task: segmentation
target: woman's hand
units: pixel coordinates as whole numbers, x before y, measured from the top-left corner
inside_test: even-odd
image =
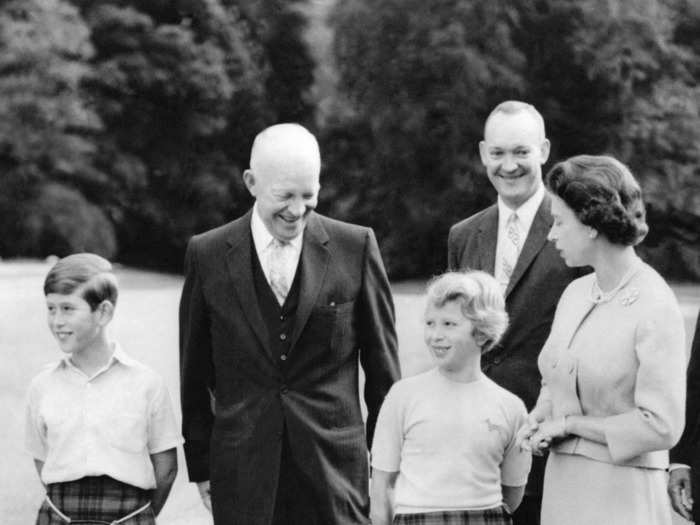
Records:
[[[569,435],[566,426],[566,416],[564,416],[559,418],[546,420],[540,423],[537,430],[530,438],[531,443],[538,445],[541,449],[542,446],[549,447],[553,441],[564,438]]]
[[[532,451],[531,437],[538,431],[540,422],[536,416],[531,413],[527,417],[526,421],[516,434],[516,444],[523,450]]]

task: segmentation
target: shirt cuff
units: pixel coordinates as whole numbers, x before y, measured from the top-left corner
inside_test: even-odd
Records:
[[[688,465],[680,463],[671,463],[668,468],[668,471],[670,472],[678,469],[685,468],[689,469],[692,468]]]

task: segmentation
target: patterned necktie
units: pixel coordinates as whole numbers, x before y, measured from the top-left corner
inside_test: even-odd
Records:
[[[291,263],[291,257],[293,253],[292,245],[288,242],[284,242],[277,239],[273,239],[270,244],[267,257],[269,276],[269,284],[276,297],[279,304],[283,305],[289,292],[291,285],[288,275],[288,270]]]
[[[510,280],[514,269],[516,265],[521,245],[521,241],[520,230],[518,224],[518,216],[514,211],[509,217],[506,224],[506,242],[502,243],[502,247],[501,268],[504,279],[501,283],[504,290],[504,292]]]

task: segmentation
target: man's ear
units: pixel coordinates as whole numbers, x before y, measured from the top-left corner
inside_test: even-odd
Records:
[[[540,147],[541,151],[541,164],[545,164],[547,161],[549,157],[551,146],[550,142],[549,140],[545,138],[542,143]]]
[[[487,153],[487,147],[485,141],[484,142],[483,140],[479,142],[479,151],[482,164],[485,166],[487,165],[487,161],[488,157]]]
[[[252,196],[256,196],[256,184],[255,177],[251,169],[246,169],[243,173],[242,177],[245,185],[248,190]]]

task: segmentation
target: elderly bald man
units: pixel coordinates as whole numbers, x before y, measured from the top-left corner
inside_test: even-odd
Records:
[[[372,229],[333,220],[315,212],[319,192],[320,156],[317,141],[304,127],[294,124],[279,124],[263,130],[254,140],[249,167],[242,177],[256,204],[239,219],[190,239],[185,259],[185,280],[180,306],[181,392],[187,467],[217,525],[368,524],[368,449],[379,408],[387,391],[399,375],[394,310],[388,281]],[[366,429],[361,415],[357,365],[361,364],[366,376],[364,396],[368,410]]]

